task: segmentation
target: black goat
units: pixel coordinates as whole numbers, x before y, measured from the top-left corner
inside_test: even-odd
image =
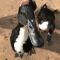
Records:
[[[38,27],[39,29],[44,31],[47,30],[48,32],[47,40],[48,42],[51,41],[52,33],[54,32],[55,26],[55,11],[51,11],[50,8],[49,10],[46,4],[44,4],[41,8],[38,14],[38,18],[37,23],[38,21]]]

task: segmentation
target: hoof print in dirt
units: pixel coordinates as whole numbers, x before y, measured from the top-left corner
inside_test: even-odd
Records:
[[[31,51],[29,51],[28,55],[31,55],[36,53],[34,48],[33,47]]]

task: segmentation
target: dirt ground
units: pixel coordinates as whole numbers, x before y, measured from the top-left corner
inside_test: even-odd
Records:
[[[60,13],[57,13],[55,14],[56,18],[56,28],[52,38],[52,43],[49,45],[45,43],[45,45],[41,48],[35,48],[36,52],[36,54],[33,54],[30,56],[25,55],[23,58],[17,57],[19,58],[15,58],[14,56],[14,52],[11,47],[10,42],[10,38],[11,32],[16,26],[18,21],[16,16],[17,16],[18,9],[20,2],[19,0],[0,0],[0,60],[60,60]],[[42,0],[37,0],[37,6],[39,6]],[[43,33],[42,32],[43,38],[46,38],[46,32],[45,34]],[[57,6],[59,9],[60,7],[57,5]],[[56,6],[56,4],[54,5]]]

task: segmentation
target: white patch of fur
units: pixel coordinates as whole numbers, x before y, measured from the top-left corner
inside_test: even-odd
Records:
[[[32,20],[31,20],[32,22],[34,21]]]
[[[37,46],[37,40],[35,38],[35,33],[31,31],[30,33],[30,37],[31,41],[34,46]]]
[[[47,22],[43,22],[42,24],[39,24],[39,28],[42,30],[46,30],[48,27],[48,21],[45,21]]]
[[[28,38],[28,30],[27,26],[20,28],[19,34],[17,38],[15,44],[14,42],[14,47],[16,52],[19,53],[19,52],[24,53],[23,49],[23,45]]]
[[[51,36],[51,35],[48,31],[48,35]]]
[[[35,37],[35,32],[33,27],[30,21],[28,19],[28,24],[29,32],[30,39],[33,45],[33,46],[37,46],[37,41]],[[29,27],[30,25],[32,28]],[[31,20],[32,22],[34,21],[32,20]]]

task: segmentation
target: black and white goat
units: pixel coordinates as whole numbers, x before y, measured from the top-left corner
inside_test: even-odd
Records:
[[[27,25],[25,26],[24,26],[21,24],[19,22],[15,29],[13,29],[10,39],[11,45],[13,49],[16,53],[15,56],[21,56],[22,57],[24,53],[31,53],[33,48],[34,51],[33,46],[34,45],[32,45],[29,37],[28,36],[29,32],[28,31]]]
[[[29,9],[29,14],[28,25],[29,35],[32,45],[36,47],[40,47],[44,45],[44,41],[42,37],[37,29],[36,23],[35,20],[34,10],[30,8]]]
[[[39,29],[44,31],[47,30],[48,30],[48,34],[47,39],[48,42],[51,41],[52,33],[54,32],[55,26],[55,12],[54,12],[49,9],[48,8],[46,4],[44,4],[41,8],[38,14],[38,18],[37,23],[38,21],[38,27]]]

